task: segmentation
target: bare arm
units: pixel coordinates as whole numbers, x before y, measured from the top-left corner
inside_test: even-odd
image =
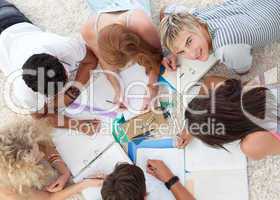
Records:
[[[179,182],[178,182],[171,187],[171,191],[173,194],[176,200],[195,200],[194,198],[188,190]]]
[[[169,181],[174,175],[171,171],[165,164],[163,161],[159,160],[148,160],[147,167],[147,172],[156,178],[164,183]],[[176,199],[177,200],[194,200],[194,198],[188,190],[179,182],[177,182],[171,187],[171,191],[174,196]]]
[[[56,109],[66,107],[73,103],[75,100],[80,94],[84,87],[88,82],[90,79],[92,70],[96,69],[97,64],[98,60],[92,51],[87,47],[86,46],[87,49],[85,58],[81,61],[74,81],[74,84],[67,88],[63,91],[57,94],[53,100],[53,102],[48,103]]]
[[[79,120],[70,118],[64,115],[60,115],[59,113],[48,113],[44,112],[46,113],[33,113],[32,116],[33,118],[38,119],[43,119],[43,118],[47,119],[51,126],[58,128],[61,128],[72,129],[76,131],[82,132],[86,134],[91,135],[95,133],[98,129],[100,124],[100,120],[96,119],[90,120]]]
[[[42,143],[40,144],[40,148],[45,154],[45,159],[49,161],[52,165],[61,175],[65,175],[69,177],[68,178],[70,177],[70,172],[67,167],[65,163],[62,161],[58,151],[56,149],[54,145],[49,143]],[[60,160],[63,162],[54,162],[55,158],[56,160]]]
[[[144,11],[140,10],[135,10],[137,11],[134,11],[130,20],[130,22],[129,27],[141,36],[141,38],[142,38],[152,46],[156,48],[161,49],[161,45],[159,33],[156,27],[153,23],[151,19]]]
[[[96,179],[92,179],[90,180],[85,180],[79,183],[77,183],[66,188],[65,189],[55,193],[45,192],[47,191],[41,191],[33,189],[29,194],[27,198],[23,198],[17,193],[8,188],[0,187],[0,199],[3,200],[39,200],[37,199],[44,200],[64,200],[78,193],[87,188],[92,187],[98,187],[102,186],[103,182],[103,180]]]

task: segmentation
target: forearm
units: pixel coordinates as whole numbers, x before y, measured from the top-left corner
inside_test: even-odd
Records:
[[[71,118],[67,117],[68,116],[57,114],[59,113],[56,113],[52,114],[46,114],[46,116],[45,116],[50,124],[54,127],[59,128],[72,128],[74,123]]]
[[[43,191],[39,191],[35,190],[32,192],[32,195],[30,195],[29,200],[39,200],[37,199],[44,200],[64,200],[67,198],[71,197],[71,196],[76,194],[89,187],[89,185],[84,182],[82,182],[69,186],[66,188],[58,192],[52,193],[47,192]]]
[[[171,187],[171,191],[173,194],[176,200],[195,200],[195,199],[187,189],[179,182],[178,182]]]
[[[67,167],[63,160],[61,158],[59,154],[54,145],[47,145],[43,148],[43,152],[45,153],[47,159],[50,163],[61,175],[65,175],[70,177],[70,172]]]
[[[152,97],[156,96],[156,95],[158,91],[158,85],[157,85],[159,74],[152,70],[151,72],[150,70],[148,82],[148,86],[150,94]]]

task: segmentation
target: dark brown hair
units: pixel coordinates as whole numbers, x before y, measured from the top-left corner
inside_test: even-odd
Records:
[[[102,199],[105,200],[144,200],[144,199],[146,195],[146,188],[145,177],[143,171],[138,167],[134,165],[126,164],[121,164],[116,167],[113,173],[110,174],[105,180],[101,191]]]
[[[107,26],[100,30],[98,38],[98,43],[99,51],[101,56],[107,64],[118,66],[121,68],[125,66],[129,61],[133,61],[145,67],[147,73],[153,69],[158,73],[159,73],[160,66],[162,58],[161,54],[161,50],[153,47],[145,41],[137,34],[131,31],[126,27],[122,25],[118,24],[113,24]]]
[[[258,119],[264,119],[266,116],[272,117],[273,114],[267,115],[267,113],[272,113],[273,105],[273,98],[266,87],[256,87],[247,91],[242,94],[242,86],[240,80],[230,79],[226,81],[214,91],[210,91],[210,97],[212,94],[214,98],[194,98],[185,111],[186,126],[190,134],[207,144],[213,147],[223,147],[223,145],[240,139],[243,139],[249,134],[256,131],[264,131],[265,129],[252,121],[245,115],[244,110]],[[196,124],[202,127],[201,125],[210,122],[219,123],[224,125],[224,134],[217,134],[217,128],[210,128],[206,126],[202,129],[196,131],[190,128],[191,124]],[[196,113],[190,110],[200,111],[205,110],[206,112],[202,114]],[[202,130],[209,133],[207,134],[201,134]],[[214,113],[210,110],[214,108]],[[265,105],[271,105],[268,107]]]

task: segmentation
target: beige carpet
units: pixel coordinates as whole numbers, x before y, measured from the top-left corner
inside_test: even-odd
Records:
[[[78,33],[83,22],[90,16],[90,12],[85,0],[9,0],[14,3],[37,25],[47,30],[64,35],[74,35]],[[280,200],[280,156],[274,156],[257,162],[249,161],[249,165],[248,169],[249,173],[250,200]],[[254,50],[254,65],[249,75],[242,77],[242,80],[246,80],[253,77],[260,72],[273,67],[280,67],[280,43],[274,44],[263,49],[258,49]],[[176,2],[187,3],[191,6],[196,7],[202,7],[211,4],[221,2],[217,0],[164,0],[152,0],[153,21],[158,24],[159,9],[168,3]],[[232,74],[223,66],[216,66],[210,73],[238,77]],[[5,120],[9,118],[9,113],[5,106],[2,97],[1,100],[1,123],[5,123]],[[212,200],[210,196],[208,200]],[[79,199],[78,197],[74,199]]]

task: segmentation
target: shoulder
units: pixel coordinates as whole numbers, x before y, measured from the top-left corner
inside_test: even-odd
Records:
[[[86,42],[87,43],[95,37],[95,29],[97,16],[95,15],[94,15],[90,17],[86,23],[82,26],[81,30],[81,34],[83,38]]]
[[[130,14],[129,12],[128,14],[130,18],[129,20],[130,22],[130,26],[136,29],[142,30],[145,29],[150,28],[154,26],[150,17],[145,12],[145,11],[139,9],[135,9],[137,10],[133,10]]]
[[[279,142],[271,132],[265,131],[257,131],[248,135],[242,140],[241,145],[241,149],[243,153],[251,159],[254,160],[259,160],[270,154],[269,147],[270,145],[274,144],[279,145]]]
[[[0,185],[0,199],[11,200],[20,200],[20,196],[14,191],[13,190],[6,187],[1,187]]]

